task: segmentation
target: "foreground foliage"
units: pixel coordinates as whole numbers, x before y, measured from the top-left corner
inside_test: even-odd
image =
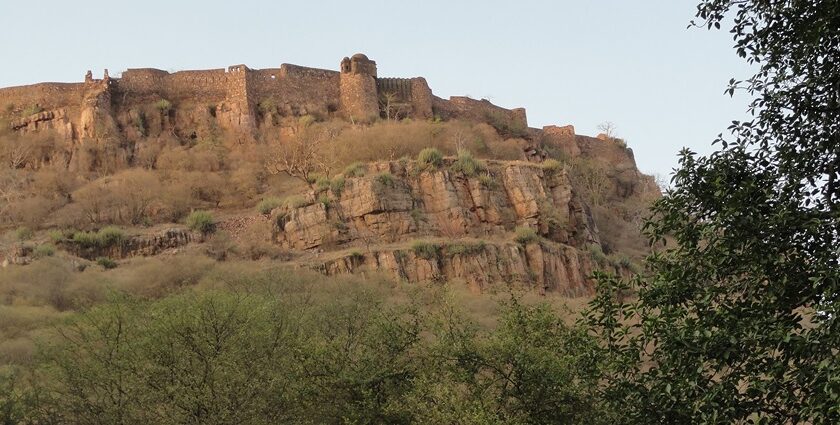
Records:
[[[759,68],[757,74],[746,82],[732,81],[729,93],[745,88],[754,98],[749,122],[732,122],[734,141],[718,140],[721,149],[706,158],[684,150],[680,167],[673,178],[673,190],[654,206],[655,217],[646,227],[655,243],[672,236],[676,243],[649,259],[650,276],[631,282],[638,291],[638,301],[621,302],[630,285],[602,275],[601,292],[587,318],[594,332],[602,340],[612,368],[606,370],[604,395],[629,423],[840,423],[840,311],[840,203],[840,13],[840,3],[833,1],[772,2],[703,0],[697,14],[705,27],[720,27],[728,13],[734,13],[733,30],[737,53]]]
[[[27,367],[8,368],[0,374],[0,422],[15,423],[127,424],[132,423],[256,424],[267,423],[600,423],[609,419],[594,396],[597,371],[594,344],[582,328],[566,325],[558,314],[546,305],[525,305],[516,296],[502,306],[498,327],[491,331],[476,325],[460,311],[447,293],[410,290],[408,298],[394,299],[376,285],[329,288],[329,281],[313,293],[311,282],[299,280],[282,270],[256,274],[234,274],[223,278],[223,287],[189,291],[153,302],[114,293],[109,301],[72,317],[56,329],[58,335],[42,348],[38,361]]]

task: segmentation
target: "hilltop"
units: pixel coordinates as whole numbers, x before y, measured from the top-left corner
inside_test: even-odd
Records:
[[[168,72],[151,68],[126,70],[117,77],[94,78],[90,70],[80,83],[46,83],[0,89],[0,158],[3,162],[0,224],[8,231],[0,247],[5,267],[23,266],[46,256],[60,256],[82,271],[93,264],[131,267],[133,257],[204,254],[218,261],[263,259],[331,274],[379,271],[405,281],[463,281],[479,292],[504,281],[570,296],[588,295],[593,287],[587,276],[600,267],[628,275],[648,249],[637,228],[650,200],[660,195],[653,179],[638,172],[632,151],[617,137],[576,135],[573,125],[530,128],[524,108],[509,109],[467,97],[437,98],[424,78],[378,77],[376,63],[360,53],[340,60],[338,71],[283,64],[279,68],[255,70],[242,64],[214,70]]]

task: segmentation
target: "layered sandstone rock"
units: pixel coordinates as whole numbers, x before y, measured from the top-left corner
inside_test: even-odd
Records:
[[[573,297],[592,294],[592,284],[590,277],[593,270],[593,263],[589,256],[571,246],[544,241],[524,245],[511,242],[489,242],[469,240],[467,241],[429,242],[435,248],[434,255],[429,256],[410,247],[378,249],[367,252],[357,251],[338,255],[320,262],[313,263],[310,267],[329,275],[370,271],[384,272],[397,279],[413,282],[432,281],[463,281],[476,291],[483,291],[496,285],[512,284],[535,289],[543,293],[550,291]]]
[[[346,178],[343,190],[338,194],[325,191],[310,194],[310,201],[301,207],[280,209],[274,212],[277,227],[276,242],[287,249],[309,250],[341,245],[368,245],[372,243],[387,243],[427,236],[437,236],[450,238],[499,236],[519,226],[534,228],[541,235],[553,241],[579,246],[589,243],[598,244],[597,230],[585,206],[574,193],[564,170],[547,170],[538,165],[520,162],[490,162],[486,171],[473,176],[452,170],[453,160],[448,160],[440,169],[422,170],[413,162],[392,161],[370,164],[365,176]]]

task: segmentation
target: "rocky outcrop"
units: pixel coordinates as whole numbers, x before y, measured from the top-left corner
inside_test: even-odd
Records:
[[[346,177],[342,191],[313,191],[302,205],[277,209],[271,214],[275,225],[275,241],[286,249],[318,256],[300,263],[328,274],[350,273],[367,270],[380,271],[409,282],[461,280],[480,291],[498,283],[512,283],[573,296],[589,294],[593,288],[588,278],[593,269],[592,260],[584,248],[591,244],[599,245],[598,231],[586,206],[575,193],[564,170],[525,162],[489,161],[484,171],[470,175],[458,170],[455,160],[447,159],[438,168],[424,169],[412,161],[394,161],[369,164],[361,177]],[[523,244],[514,242],[516,228],[532,228],[539,236]]]
[[[529,227],[550,240],[575,246],[598,242],[597,231],[585,205],[576,197],[564,169],[550,170],[538,165],[520,162],[489,162],[486,170],[471,176],[453,170],[453,160],[448,160],[438,169],[424,170],[411,161],[395,161],[369,164],[364,177],[347,177],[340,193],[334,193],[326,190],[309,194],[309,200],[305,205],[274,211],[274,218],[277,225],[276,241],[286,249],[301,250],[326,249],[340,245],[365,245],[394,242],[428,236],[452,238],[502,235],[518,226]]]
[[[201,239],[201,235],[181,228],[171,228],[153,234],[128,237],[124,240],[111,246],[105,247],[85,247],[71,241],[66,242],[63,244],[68,251],[80,257],[91,260],[101,257],[106,257],[114,259],[121,259],[138,256],[149,256],[159,254],[167,250],[177,248]]]
[[[328,275],[369,271],[384,272],[398,279],[411,282],[434,281],[463,281],[476,291],[482,291],[499,284],[514,284],[536,289],[542,293],[555,292],[572,297],[592,294],[592,283],[589,278],[593,269],[593,263],[589,256],[571,246],[544,241],[530,243],[526,245],[510,242],[495,243],[472,240],[442,242],[424,242],[421,249],[408,247],[388,249],[379,249],[366,252],[355,251],[341,254],[309,266]]]

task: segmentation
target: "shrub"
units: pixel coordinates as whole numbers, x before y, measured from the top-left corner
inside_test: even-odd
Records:
[[[40,258],[49,257],[53,256],[55,252],[55,248],[51,245],[47,244],[43,244],[35,247],[33,251],[33,258]]]
[[[36,104],[34,104],[27,107],[21,112],[21,116],[26,117],[39,113],[43,111],[43,108]]]
[[[343,174],[347,177],[360,177],[364,176],[366,170],[364,164],[360,162],[353,162],[345,168]]]
[[[478,180],[480,184],[488,188],[493,188],[497,187],[498,184],[494,178],[489,174],[482,174],[478,176]]]
[[[299,208],[308,205],[309,203],[305,197],[298,195],[293,195],[285,198],[284,202],[287,208]]]
[[[24,226],[20,227],[15,230],[15,236],[18,241],[25,241],[30,239],[34,236],[34,232],[29,228]]]
[[[521,244],[526,244],[534,242],[539,240],[539,236],[533,228],[527,227],[517,227],[515,230],[515,236],[514,240]]]
[[[186,223],[189,228],[194,231],[198,231],[204,234],[212,233],[215,228],[215,223],[212,215],[209,211],[197,210],[189,214],[186,220]]]
[[[318,202],[322,204],[326,207],[329,207],[332,201],[331,200],[327,194],[321,194],[318,198]]]
[[[339,197],[344,189],[345,183],[345,178],[342,176],[337,176],[330,181],[330,189],[334,196]]]
[[[269,214],[274,209],[279,207],[283,204],[282,200],[276,197],[267,197],[260,201],[257,206],[257,210],[262,214]]]
[[[453,243],[447,244],[446,249],[446,253],[449,255],[470,255],[479,253],[484,251],[486,247],[486,242],[482,240],[483,241],[471,242],[463,242]]]
[[[54,243],[58,243],[63,241],[67,238],[66,233],[60,230],[54,229],[48,232],[49,237]],[[71,232],[70,237],[72,237],[72,233]]]
[[[108,226],[99,230],[97,235],[100,246],[107,247],[114,246],[122,243],[125,239],[125,233],[119,228],[115,226]]]
[[[440,254],[441,247],[437,244],[425,241],[414,241],[412,244],[412,250],[414,251],[415,255],[426,260],[430,260],[438,258]]]
[[[443,156],[439,149],[433,148],[425,148],[418,154],[417,161],[419,167],[424,169],[435,168],[439,167],[442,163]]]
[[[474,176],[479,172],[486,170],[485,162],[475,159],[471,152],[464,149],[459,150],[457,160],[452,165],[452,171],[462,173],[470,177]]]
[[[591,244],[587,247],[593,260],[602,267],[607,264],[608,258],[602,249],[600,245],[595,244]]]
[[[394,178],[392,174],[389,172],[382,172],[376,176],[376,181],[381,184],[385,186],[393,186],[394,182]]]
[[[110,258],[106,257],[100,257],[96,259],[96,263],[101,266],[105,269],[107,270],[109,269],[113,269],[117,267],[117,262]]]
[[[551,175],[555,174],[559,172],[564,168],[563,163],[555,159],[546,159],[541,165],[541,166],[545,173]]]
[[[115,226],[108,226],[97,232],[85,232],[81,231],[73,233],[71,240],[77,244],[84,248],[106,248],[120,244],[125,240],[125,235],[122,230]]]
[[[167,114],[172,109],[172,105],[171,102],[165,99],[162,99],[154,103],[154,107],[160,111],[162,113]]]
[[[331,184],[331,182],[329,178],[324,176],[317,176],[315,182],[316,188],[320,191],[324,191],[329,189]]]

